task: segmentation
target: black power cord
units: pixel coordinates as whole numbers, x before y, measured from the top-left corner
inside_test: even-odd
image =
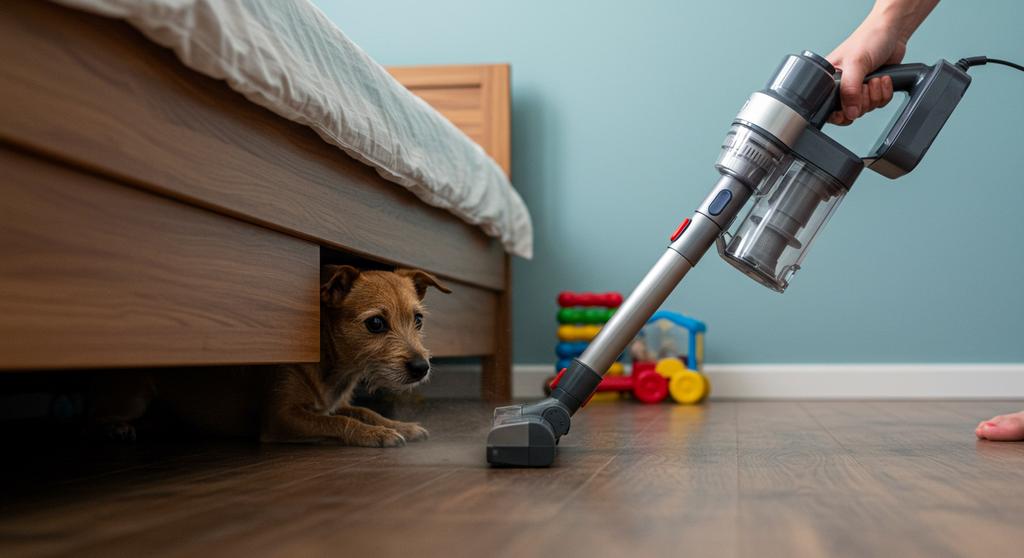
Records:
[[[960,59],[956,64],[961,70],[966,71],[969,67],[979,66],[991,63],[1004,65],[1024,72],[1024,66],[1016,63],[1000,59],[985,57],[987,56],[974,56]]]

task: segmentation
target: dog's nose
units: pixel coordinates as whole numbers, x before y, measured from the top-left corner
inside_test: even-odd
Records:
[[[412,359],[411,359],[406,362],[406,367],[408,374],[413,381],[418,381],[425,377],[429,373],[430,369],[429,361],[422,357],[418,356]]]

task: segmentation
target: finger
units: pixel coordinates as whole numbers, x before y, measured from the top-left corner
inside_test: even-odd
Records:
[[[827,120],[834,125],[844,126],[849,125],[852,121],[846,118],[845,113],[841,110],[832,112]]]
[[[854,120],[861,115],[861,106],[863,79],[866,73],[865,67],[857,63],[851,63],[842,68],[843,72],[840,83],[840,95],[845,117],[849,120]]]
[[[847,126],[849,125],[854,121],[848,120],[842,112],[840,114],[835,123],[835,125],[840,126]]]
[[[884,105],[882,86],[880,78],[873,78],[868,83],[868,87],[870,103],[870,108],[873,109],[878,108]]]
[[[881,83],[883,96],[883,102],[881,106],[885,106],[887,104],[892,100],[894,93],[894,89],[892,80],[891,76],[884,76]]]
[[[862,85],[861,102],[861,115],[864,115],[872,110],[870,98],[869,93],[869,87],[866,83]]]

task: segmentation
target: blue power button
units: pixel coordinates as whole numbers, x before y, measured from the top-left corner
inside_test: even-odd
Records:
[[[732,193],[728,190],[721,190],[716,195],[708,206],[708,211],[712,216],[716,216],[720,214],[732,199]]]

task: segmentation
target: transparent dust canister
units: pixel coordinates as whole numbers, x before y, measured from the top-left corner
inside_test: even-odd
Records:
[[[767,287],[778,292],[784,291],[793,275],[797,272],[813,240],[848,191],[847,187],[813,165],[788,155],[755,195],[751,208],[737,226],[717,239],[718,252],[726,261],[750,277]]]

